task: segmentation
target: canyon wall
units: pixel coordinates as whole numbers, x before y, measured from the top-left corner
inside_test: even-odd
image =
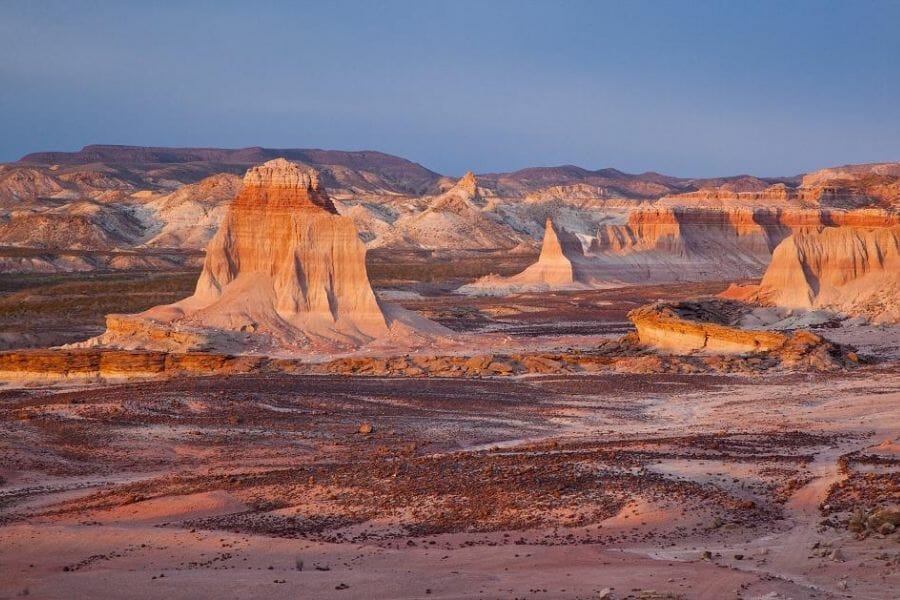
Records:
[[[869,227],[847,226],[799,231],[784,240],[774,251],[772,260],[753,299],[761,303],[796,309],[823,309],[855,316],[864,316],[876,322],[900,322],[900,224],[892,227]]]

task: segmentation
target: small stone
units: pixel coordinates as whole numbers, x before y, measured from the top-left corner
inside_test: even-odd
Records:
[[[372,433],[374,429],[372,425],[367,422],[363,422],[359,427],[357,431],[360,434],[366,435]]]

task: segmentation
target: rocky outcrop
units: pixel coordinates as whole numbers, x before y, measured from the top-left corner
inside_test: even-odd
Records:
[[[474,282],[458,289],[460,293],[480,294],[513,293],[529,291],[575,289],[584,287],[581,279],[581,265],[584,257],[581,243],[578,238],[554,225],[549,217],[546,221],[541,251],[537,262],[518,274],[508,277],[501,277],[495,274],[485,276]]]
[[[395,220],[387,231],[368,245],[374,248],[386,247],[407,249],[484,250],[510,249],[521,243],[521,237],[495,215],[484,211],[485,201],[481,194],[475,177],[470,171],[450,189],[437,196],[426,198],[422,202],[424,210],[401,216]]]
[[[9,382],[132,378],[190,374],[224,374],[249,372],[260,368],[267,362],[262,358],[197,352],[174,354],[156,351],[133,351],[102,349],[47,349],[43,350],[24,350],[0,352],[0,381]]]
[[[789,367],[807,367],[819,370],[827,370],[843,368],[853,363],[853,355],[836,345],[811,332],[802,330],[792,332],[746,329],[739,326],[741,319],[751,312],[752,307],[739,302],[712,299],[698,302],[659,303],[638,308],[627,314],[635,326],[641,344],[661,351],[678,355],[700,354],[723,355],[759,354],[774,357],[783,365]]]
[[[224,222],[208,246],[205,262],[193,296],[174,304],[155,307],[136,315],[109,315],[106,332],[87,345],[166,350],[213,349],[232,352],[332,352],[356,349],[379,338],[414,341],[419,336],[444,334],[444,329],[398,307],[380,306],[369,283],[365,263],[365,250],[350,219],[339,216],[316,172],[302,169],[287,160],[277,159],[248,170],[242,188],[230,206]]]
[[[631,311],[628,316],[635,326],[641,343],[678,354],[696,352],[732,354],[737,353],[770,351],[782,347],[789,337],[780,332],[743,330],[734,325],[739,319],[741,312],[737,306],[726,302],[710,302],[706,303],[685,303],[669,304],[663,303],[646,306]]]
[[[900,224],[892,227],[867,228],[863,227],[828,227],[820,230],[800,231],[785,239],[774,251],[772,260],[757,291],[748,290],[748,299],[767,304],[796,309],[823,309],[836,312],[867,317],[877,322],[900,322]]]
[[[322,362],[312,362],[295,358],[231,355],[209,352],[176,353],[101,349],[0,351],[0,383],[14,386],[24,384],[93,380],[154,379],[178,376],[201,376],[249,373],[333,374],[356,376],[470,378],[599,373],[732,373],[747,374],[789,370],[827,371],[855,365],[852,360],[837,358],[831,345],[825,344],[816,336],[804,333],[788,337],[787,343],[774,351],[742,354],[695,353],[680,355],[641,345],[633,334],[605,342],[593,349],[563,352],[542,352],[453,354],[361,355],[341,357]]]

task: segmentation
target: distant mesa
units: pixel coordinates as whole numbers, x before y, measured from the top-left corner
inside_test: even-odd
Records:
[[[229,207],[223,223],[209,244],[203,269],[193,295],[175,304],[158,306],[136,315],[108,315],[106,332],[83,345],[123,348],[180,351],[201,349],[246,353],[329,353],[353,350],[372,343],[415,345],[445,335],[450,331],[407,310],[378,301],[370,285],[365,266],[365,249],[350,218],[340,216],[314,170],[304,169],[281,157],[248,170],[239,193]]]

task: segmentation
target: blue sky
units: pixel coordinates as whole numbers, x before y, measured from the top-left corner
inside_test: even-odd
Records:
[[[407,157],[445,174],[507,170],[539,165],[575,164],[588,168],[616,167],[631,172],[650,170],[685,176],[709,176],[730,174],[787,175],[836,164],[900,159],[900,1],[689,1],[529,1],[207,2],[33,2],[4,0],[0,12],[0,160],[13,160],[33,150],[72,150],[91,143],[234,147],[250,146],[380,150]]]

